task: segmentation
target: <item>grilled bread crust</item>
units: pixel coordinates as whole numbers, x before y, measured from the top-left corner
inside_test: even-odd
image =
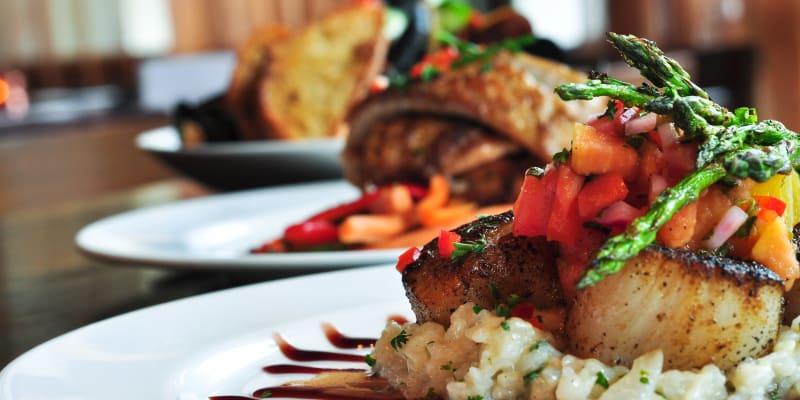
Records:
[[[334,11],[297,33],[270,46],[270,60],[264,67],[262,79],[258,87],[258,98],[260,113],[270,137],[282,139],[298,139],[328,137],[343,133],[343,120],[351,107],[367,95],[371,83],[384,66],[388,45],[383,36],[384,12],[380,6],[362,2]]]

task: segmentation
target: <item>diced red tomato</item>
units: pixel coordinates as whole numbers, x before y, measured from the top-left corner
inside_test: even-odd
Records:
[[[778,216],[782,216],[784,214],[786,207],[786,203],[779,199],[771,196],[752,196],[760,208],[774,211]]]
[[[411,247],[400,255],[398,258],[398,261],[396,265],[396,270],[402,273],[406,268],[410,264],[418,259],[422,252],[416,247]]]
[[[310,217],[307,221],[324,221],[335,222],[353,214],[366,210],[380,197],[380,190],[374,190],[364,194],[358,199],[349,203],[346,203],[324,211]]]
[[[515,217],[512,224],[512,231],[515,236],[526,236],[533,237],[546,235],[551,212],[555,195],[556,182],[558,173],[555,169],[549,169],[540,177],[529,175],[525,176],[520,192],[514,204],[513,210]]]
[[[628,193],[628,189],[623,179],[622,175],[618,172],[611,172],[599,176],[585,184],[578,195],[578,208],[581,219],[585,220],[593,218],[603,209],[616,202],[625,199]]]
[[[552,210],[550,213],[550,219],[547,226],[547,239],[569,245],[575,245],[581,226],[581,221],[578,212],[578,195],[583,185],[585,177],[575,172],[567,164],[562,164],[558,169],[558,176]]]
[[[432,67],[441,72],[447,71],[454,60],[459,57],[459,52],[455,47],[447,46],[433,53],[427,55],[419,62],[413,66],[409,72],[410,77],[415,78],[419,78],[426,67]]]
[[[670,184],[673,185],[690,172],[695,169],[697,157],[697,146],[693,144],[684,144],[676,143],[665,148],[663,152],[666,165],[667,177]]]
[[[438,247],[440,256],[444,258],[450,258],[455,250],[455,246],[454,243],[461,241],[461,236],[457,233],[452,231],[442,230],[439,236],[438,241]]]
[[[636,176],[636,169],[638,162],[638,152],[627,144],[622,137],[599,133],[594,127],[581,124],[576,124],[574,129],[570,165],[575,172],[582,175],[597,175],[615,171],[621,173],[626,180],[633,180]]]
[[[536,317],[535,312],[536,311],[534,305],[530,303],[518,303],[512,307],[511,314],[512,317],[516,317],[525,320],[531,324],[535,327],[539,329],[543,329],[541,321]]]
[[[291,225],[285,229],[283,237],[285,241],[297,246],[312,246],[330,243],[334,243],[338,241],[338,228],[331,221],[319,220],[311,220],[302,223]]]
[[[386,76],[380,75],[376,76],[370,84],[370,88],[369,89],[371,93],[378,93],[383,91],[387,89],[389,85],[389,80]]]

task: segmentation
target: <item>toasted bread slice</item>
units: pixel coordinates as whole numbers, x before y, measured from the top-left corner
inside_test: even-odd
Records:
[[[260,115],[258,96],[258,83],[265,68],[273,57],[272,46],[276,43],[289,37],[289,30],[280,25],[270,25],[253,33],[237,52],[237,64],[232,76],[231,82],[225,97],[225,105],[234,117],[239,127],[243,139],[262,139],[269,136]]]
[[[267,125],[270,136],[281,139],[296,139],[326,137],[333,136],[342,131],[344,117],[353,104],[365,97],[368,92],[370,83],[383,67],[388,45],[382,34],[384,22],[383,9],[376,3],[360,2],[354,5],[330,13],[294,35],[271,46],[271,56],[258,89],[261,115]]]

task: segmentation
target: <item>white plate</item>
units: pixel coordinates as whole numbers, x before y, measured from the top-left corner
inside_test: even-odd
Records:
[[[402,249],[311,252],[276,254],[249,254],[249,250],[267,241],[280,237],[287,226],[302,221],[317,212],[356,199],[360,194],[356,188],[344,181],[311,183],[230,193],[177,202],[161,206],[127,212],[92,223],[79,231],[76,237],[78,247],[90,255],[117,262],[131,262],[187,269],[246,268],[290,269],[305,268],[321,269],[370,265],[395,261]]]
[[[213,394],[245,395],[261,387],[274,385],[303,376],[268,375],[260,371],[261,366],[290,362],[277,349],[271,335],[278,332],[290,343],[299,348],[344,352],[329,345],[320,328],[322,322],[331,323],[347,336],[378,338],[388,315],[399,314],[411,318],[408,301],[404,298],[400,277],[390,266],[335,272],[248,286],[189,298],[129,313],[82,328],[47,342],[22,355],[0,372],[0,398],[5,400],[144,399],[202,400]],[[367,367],[351,363],[314,363],[314,366]]]
[[[138,148],[153,155],[177,171],[212,187],[223,190],[238,190],[280,184],[342,178],[342,169],[339,155],[344,145],[343,140],[333,138],[296,141],[265,140],[261,141],[223,142],[208,143],[187,149],[182,146],[177,130],[172,125],[144,132],[137,136],[136,143]]]

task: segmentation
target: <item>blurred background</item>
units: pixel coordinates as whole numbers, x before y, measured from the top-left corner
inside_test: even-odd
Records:
[[[295,28],[338,5],[341,0],[0,0],[0,99],[6,100],[0,111],[0,209],[49,201],[51,190],[66,184],[50,174],[64,164],[82,170],[86,180],[73,183],[75,192],[90,193],[95,189],[119,186],[162,178],[167,172],[158,165],[145,162],[140,154],[125,153],[134,132],[168,122],[164,115],[180,100],[195,101],[224,90],[235,62],[234,50],[257,27],[279,21]],[[681,61],[718,102],[729,106],[756,105],[762,118],[777,118],[796,131],[800,126],[796,92],[800,89],[800,36],[796,22],[800,14],[800,2],[792,0],[757,1],[743,0],[558,0],[476,0],[473,5],[483,10],[510,4],[528,18],[537,37],[549,39],[563,51],[565,61],[580,68],[616,71],[619,59],[603,41],[604,31],[631,33],[651,38]],[[30,141],[53,140],[53,134],[76,141],[52,144],[62,149],[61,158],[45,160],[25,151]],[[107,182],[92,171],[117,168],[113,181]],[[130,165],[138,165],[135,176],[126,173]]]

